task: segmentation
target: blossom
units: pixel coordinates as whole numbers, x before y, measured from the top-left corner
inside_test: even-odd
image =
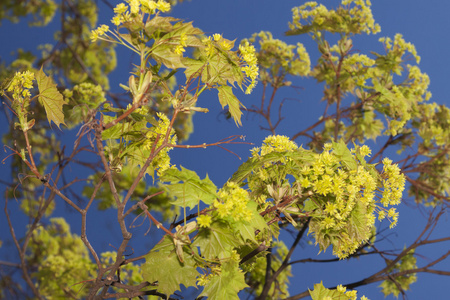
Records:
[[[250,79],[250,83],[247,88],[245,92],[246,94],[250,94],[252,90],[256,85],[259,72],[259,68],[257,64],[256,52],[254,46],[250,45],[248,41],[244,41],[244,44],[239,45],[239,49],[241,56],[242,60],[242,64],[241,71]]]
[[[169,144],[176,144],[177,138],[175,134],[175,131],[172,127],[169,134],[168,129],[170,125],[170,121],[166,115],[162,113],[158,112],[157,115],[159,119],[158,125],[150,129],[146,134],[146,138],[143,144],[143,150],[151,150],[153,151],[161,147],[166,138]],[[171,167],[170,160],[168,153],[173,148],[167,146],[160,150],[152,162],[152,167],[160,173],[160,174]]]
[[[28,99],[31,95],[31,94],[29,90],[33,88],[33,81],[35,80],[35,76],[34,73],[27,70],[28,71],[22,72],[17,72],[9,85],[7,89],[8,92],[13,92],[13,99],[18,100],[19,100],[23,97]]]
[[[198,215],[197,221],[198,225],[205,228],[210,227],[212,220],[211,216],[207,215],[200,215],[199,217]]]
[[[227,182],[223,188],[219,190],[218,195],[219,199],[215,201],[213,205],[217,210],[217,212],[220,218],[225,218],[229,217],[235,221],[241,221],[239,220],[250,221],[252,218],[253,214],[251,210],[247,207],[247,203],[251,200],[247,191],[241,188],[234,182]]]
[[[91,37],[90,37],[92,42],[98,41],[96,40],[103,35],[105,35],[108,30],[109,32],[109,26],[103,24],[96,29],[91,31]]]

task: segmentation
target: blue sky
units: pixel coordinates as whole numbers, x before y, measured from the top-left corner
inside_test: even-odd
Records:
[[[430,91],[434,94],[431,101],[449,105],[447,90],[449,75],[450,58],[448,54],[449,42],[447,34],[450,30],[450,1],[374,0],[372,6],[375,19],[381,26],[382,32],[375,36],[362,36],[354,39],[355,49],[365,53],[372,51],[382,52],[378,38],[382,36],[392,37],[397,33],[403,34],[405,40],[413,43],[421,57],[420,69],[431,77]],[[304,43],[313,60],[317,58],[316,48],[307,36],[284,37],[283,33],[288,29],[292,7],[302,5],[305,1],[282,0],[278,1],[259,0],[191,0],[178,5],[171,11],[172,16],[191,21],[208,34],[219,33],[227,38],[240,40],[262,30],[271,31],[275,37],[294,44],[298,42]],[[268,132],[261,131],[258,126],[266,124],[256,116],[243,117],[243,127],[238,128],[220,114],[220,107],[215,93],[209,93],[199,100],[198,105],[211,109],[209,114],[196,114],[194,120],[195,131],[188,143],[193,144],[213,142],[230,135],[241,134],[246,136],[246,141],[259,145]],[[290,293],[294,295],[323,280],[325,286],[349,283],[370,275],[384,266],[384,262],[378,258],[362,258],[361,260],[326,264],[306,264],[294,268]],[[285,97],[296,101],[287,101],[285,110],[286,120],[280,127],[279,134],[291,135],[317,120],[321,113],[319,101],[322,95],[320,86],[310,79],[293,83],[304,88],[299,92],[287,90],[279,94],[280,99]],[[207,173],[217,186],[221,186],[232,174],[242,162],[235,157],[220,149],[211,148],[204,150],[173,150],[173,162],[196,171],[203,178]],[[10,52],[20,47],[28,49],[39,43],[52,42],[52,31],[43,31],[39,28],[28,28],[25,23],[13,24],[5,21],[0,28],[0,37],[3,42],[0,52],[2,60],[10,61]],[[384,246],[399,249],[412,242],[427,221],[414,206],[403,205],[399,208],[400,214],[399,224]],[[434,299],[446,299],[448,278],[418,273],[418,282],[412,285],[409,300]],[[113,90],[120,91],[117,83],[125,83],[129,75],[130,60],[127,51],[118,47],[119,67],[113,74],[111,85]],[[304,243],[297,249],[293,259],[306,258],[331,258],[330,251],[317,257],[318,247],[312,247]],[[363,293],[371,299],[384,299],[377,286],[379,282],[371,285],[358,288],[360,297]],[[68,216],[72,223],[72,230],[79,233],[79,216],[60,204],[56,214]],[[257,88],[250,97],[238,92],[238,97],[246,107],[258,103],[262,90]],[[235,145],[230,148],[245,160],[252,145]],[[92,233],[95,239],[93,244],[102,250],[113,250],[107,246],[109,239],[102,239],[100,235]],[[103,213],[90,220],[90,227],[100,226],[104,219],[114,221],[107,213]],[[113,13],[107,9],[101,12],[100,23],[108,23]],[[434,236],[441,237],[449,235],[448,222]],[[111,239],[118,239],[120,234],[110,230],[106,235]],[[445,249],[428,249],[421,253],[426,257],[437,250],[446,251]],[[320,1],[327,6],[337,4],[341,1]],[[450,264],[447,260],[439,269],[450,270]],[[0,251],[0,261],[6,257],[4,246]],[[0,219],[0,228],[7,228],[2,215]],[[290,245],[293,239],[286,235],[286,246]],[[418,258],[418,265],[423,265],[427,260]],[[0,238],[5,240],[9,237],[2,232]],[[110,1],[115,4],[120,1]],[[391,296],[386,299],[396,299]]]

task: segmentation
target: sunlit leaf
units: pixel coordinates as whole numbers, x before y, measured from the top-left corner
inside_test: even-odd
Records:
[[[237,126],[241,126],[242,125],[241,121],[241,117],[242,113],[241,108],[240,108],[242,105],[232,91],[232,87],[228,86],[221,86],[217,88],[219,92],[218,96],[219,98],[220,103],[222,107],[223,108],[228,105],[230,113]]]
[[[39,94],[38,98],[40,103],[44,106],[49,123],[54,122],[60,129],[60,124],[64,124],[64,116],[62,108],[63,104],[67,104],[62,95],[58,90],[52,79],[44,74],[42,67],[36,74],[36,79],[38,84]]]
[[[244,273],[240,270],[237,262],[230,260],[222,265],[221,271],[219,275],[214,276],[206,286],[200,296],[206,296],[210,300],[221,300],[226,299],[228,300],[239,299],[238,294],[241,290],[247,287],[245,280]]]
[[[191,209],[197,206],[200,200],[206,204],[212,204],[216,197],[217,188],[207,175],[203,180],[193,171],[181,167],[181,170],[174,168],[167,170],[160,179],[163,182],[169,182],[172,184],[162,184],[163,188],[168,191],[170,195],[178,198],[172,204],[184,207],[188,207]]]

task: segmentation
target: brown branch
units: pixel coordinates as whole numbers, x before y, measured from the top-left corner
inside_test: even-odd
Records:
[[[259,300],[263,300],[267,298],[269,292],[273,282],[274,282],[284,269],[285,269],[290,265],[289,261],[296,247],[306,231],[306,228],[307,230],[310,219],[311,218],[308,218],[299,232],[298,232],[297,236],[288,253],[284,259],[280,267],[274,272],[272,276],[270,276],[270,272],[266,271],[265,283],[264,284],[263,289],[260,295],[255,299]],[[269,263],[267,267],[268,269],[269,267]],[[271,256],[270,254],[267,256]]]
[[[30,275],[29,276],[25,257],[25,251],[22,250],[20,246],[19,242],[15,234],[14,228],[11,221],[8,210],[7,206],[8,204],[8,199],[9,198],[5,197],[5,205],[4,210],[7,220],[10,231],[10,233],[13,239],[13,241],[18,251],[20,260],[21,261],[20,268],[21,268],[23,277],[33,293],[36,298],[43,300],[43,299],[34,283],[32,281]]]

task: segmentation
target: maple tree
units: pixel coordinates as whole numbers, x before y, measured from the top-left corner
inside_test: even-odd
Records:
[[[286,35],[310,38],[316,43],[321,58],[314,65],[304,44],[290,45],[264,30],[238,43],[218,33],[209,36],[191,22],[185,22],[168,14],[175,1],[128,0],[113,7],[111,24],[97,24],[96,3],[90,0],[63,1],[59,4],[49,1],[37,1],[26,8],[12,2],[5,5],[0,17],[17,21],[20,16],[32,14],[32,25],[46,26],[58,9],[63,19],[55,47],[42,47],[42,57],[37,61],[34,55],[19,50],[17,60],[1,68],[3,108],[11,118],[9,131],[4,138],[12,175],[5,193],[5,213],[17,262],[0,262],[1,266],[15,270],[1,275],[1,297],[29,296],[39,299],[91,299],[147,297],[151,299],[178,299],[185,294],[212,299],[237,299],[244,294],[260,299],[356,299],[358,286],[379,282],[384,295],[405,295],[420,271],[450,276],[450,271],[438,269],[439,263],[447,259],[448,251],[422,265],[417,265],[417,254],[422,246],[447,243],[450,237],[430,238],[448,206],[449,129],[450,109],[430,101],[429,78],[417,66],[420,60],[415,48],[400,35],[380,38],[386,52],[363,54],[354,50],[353,39],[357,35],[378,33],[380,29],[372,15],[370,1],[344,0],[333,9],[312,1],[294,8]],[[199,106],[199,100],[210,90],[216,91],[219,104],[239,128],[244,113],[259,115],[266,121],[269,134],[220,188],[207,176],[171,163],[171,150],[218,147],[226,149],[233,144],[247,144],[240,136],[220,137],[214,142],[195,145],[187,144],[193,131],[194,113],[208,113],[208,109]],[[293,254],[307,233],[320,252],[331,249],[336,262],[377,254],[385,264],[374,274],[355,282],[326,288],[322,282],[291,297],[289,288],[292,269],[308,260],[292,261]],[[317,122],[289,137],[279,134],[278,127],[283,120],[281,113],[274,117],[271,109],[284,105],[277,98],[277,92],[307,77],[323,84],[324,113]],[[387,224],[392,231],[401,218],[395,208],[405,199],[404,188],[428,214],[428,223],[417,239],[402,250],[380,249],[377,240],[384,232],[378,224]],[[114,251],[101,251],[90,243],[90,219],[101,211],[115,211],[120,241],[114,243]],[[110,92],[109,77],[116,63],[115,47],[125,47],[138,58],[127,83],[121,85],[125,93]],[[135,244],[147,237],[132,228],[153,225],[149,234],[157,241],[144,253],[134,252]],[[78,223],[51,214],[62,201],[77,213]],[[263,92],[259,105],[245,107],[245,99],[257,86],[258,80]],[[25,215],[29,223],[19,237],[15,217]],[[296,240],[287,246],[279,233],[292,231]],[[67,148],[57,135],[65,131],[73,133]],[[384,154],[395,149],[401,158],[395,162]],[[296,145],[299,138],[306,138],[305,148]],[[76,178],[69,174],[72,168],[80,169]],[[377,149],[370,140],[379,140],[383,145]],[[71,232],[80,223],[80,236]],[[406,64],[412,58],[415,65]],[[23,279],[17,279],[16,270]]]

